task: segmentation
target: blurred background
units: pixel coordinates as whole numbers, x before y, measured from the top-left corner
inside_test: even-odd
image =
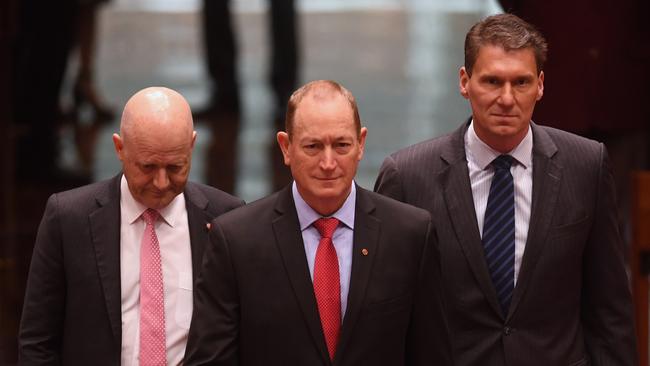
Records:
[[[641,20],[650,14],[647,0],[628,0],[619,2],[578,0],[568,5],[561,1],[433,0],[144,0],[9,0],[0,5],[0,140],[1,177],[0,238],[0,364],[12,365],[16,359],[16,337],[25,283],[36,230],[49,194],[111,177],[120,172],[120,164],[114,153],[111,135],[119,130],[119,120],[123,105],[133,93],[150,85],[167,86],[185,95],[193,109],[198,136],[190,178],[229,191],[249,202],[264,196],[290,181],[275,142],[275,134],[282,125],[287,96],[297,87],[313,79],[334,79],[342,84],[356,96],[363,125],[369,130],[365,154],[357,175],[357,183],[371,190],[383,158],[405,146],[452,131],[471,115],[468,105],[458,92],[458,69],[463,63],[463,40],[468,28],[483,16],[509,10],[540,27],[551,43],[546,71],[546,93],[533,118],[539,123],[551,125],[606,142],[613,160],[621,204],[621,228],[631,242],[629,171],[646,168],[649,121],[644,106],[649,97],[650,35]]]

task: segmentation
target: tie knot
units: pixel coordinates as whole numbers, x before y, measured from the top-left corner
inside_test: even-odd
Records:
[[[512,156],[508,155],[500,155],[491,162],[491,164],[494,168],[496,170],[509,170],[512,164],[513,160]]]
[[[157,219],[159,215],[159,214],[156,210],[149,208],[143,212],[142,216],[144,220],[147,225],[153,225]]]
[[[321,218],[317,220],[313,223],[314,226],[318,231],[322,238],[331,238],[339,223],[338,219],[332,217],[330,218]]]

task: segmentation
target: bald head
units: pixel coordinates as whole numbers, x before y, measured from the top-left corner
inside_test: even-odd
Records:
[[[179,194],[183,191],[188,177],[191,164],[191,155],[196,137],[193,127],[191,111],[187,101],[176,91],[162,87],[151,87],[142,90],[133,95],[126,104],[121,121],[120,134],[113,134],[113,140],[118,157],[122,163],[123,171],[131,193],[135,200],[150,208],[157,209],[164,208]]]
[[[123,139],[137,138],[143,134],[157,135],[152,137],[166,138],[172,135],[191,139],[193,128],[192,114],[188,103],[182,95],[171,89],[163,87],[149,87],[139,91],[130,98],[126,104],[121,118],[120,133]]]

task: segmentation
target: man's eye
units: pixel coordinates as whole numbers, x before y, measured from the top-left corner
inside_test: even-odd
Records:
[[[166,168],[171,172],[177,173],[178,172],[182,169],[182,166],[178,165],[171,165]]]
[[[528,84],[528,80],[526,79],[520,79],[516,80],[516,85],[519,86],[524,86]]]
[[[308,150],[312,150],[317,148],[317,145],[315,144],[307,144],[309,145],[304,145],[304,148]]]

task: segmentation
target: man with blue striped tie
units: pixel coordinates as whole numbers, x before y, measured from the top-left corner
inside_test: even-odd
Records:
[[[544,64],[547,48],[544,38],[534,27],[513,15],[500,14],[486,18],[471,28],[465,39],[465,64],[459,71],[459,92],[470,102],[472,117],[453,133],[417,144],[392,154],[383,164],[374,189],[380,193],[428,210],[431,214],[440,248],[444,298],[454,360],[459,366],[472,365],[637,365],[637,356],[632,310],[616,217],[614,187],[606,150],[603,144],[555,129],[535,124],[531,120],[535,104],[541,99],[544,91]]]

